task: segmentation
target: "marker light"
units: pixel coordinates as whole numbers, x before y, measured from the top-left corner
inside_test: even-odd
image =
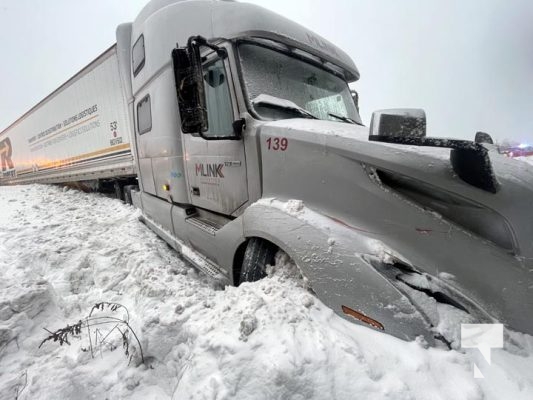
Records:
[[[170,186],[167,184],[163,184],[162,188],[164,189],[162,190],[168,191],[170,190]]]
[[[346,314],[351,316],[356,319],[369,325],[375,328],[380,330],[384,330],[384,326],[379,322],[361,313],[343,305],[342,306],[342,311]]]

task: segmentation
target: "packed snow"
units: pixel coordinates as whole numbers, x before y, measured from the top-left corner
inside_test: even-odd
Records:
[[[140,212],[117,200],[53,186],[32,185],[0,188],[0,399],[307,399],[514,399],[533,399],[533,337],[508,331],[505,349],[492,349],[492,365],[484,364],[475,350],[447,350],[424,347],[420,342],[406,342],[340,318],[313,296],[299,275],[298,269],[281,253],[266,279],[236,287],[224,287],[196,271],[137,219]],[[101,302],[116,303],[122,306],[93,310],[92,316],[107,317],[129,322],[130,329],[119,323],[95,325],[67,337],[69,344],[43,340],[53,332],[87,319],[94,305]],[[474,379],[473,368],[476,359],[486,379]],[[287,207],[297,213],[302,204],[294,202]],[[132,332],[136,334],[141,344],[144,363],[137,343]],[[128,356],[123,347],[125,336],[128,347]]]
[[[533,156],[525,156],[521,157],[517,157],[514,159],[525,162],[529,164],[533,165]]]

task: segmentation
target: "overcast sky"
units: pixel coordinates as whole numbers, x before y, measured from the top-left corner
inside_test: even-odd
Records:
[[[372,110],[384,108],[411,107],[424,108],[427,114],[429,135],[473,138],[477,129],[488,132],[498,139],[509,138],[522,142],[533,141],[533,0],[289,0],[251,0],[308,27],[341,47],[354,59],[361,73],[361,79],[354,86],[359,92],[363,121],[368,124]],[[0,71],[2,94],[0,98],[0,131],[115,42],[115,28],[119,23],[132,21],[147,0],[0,0]]]

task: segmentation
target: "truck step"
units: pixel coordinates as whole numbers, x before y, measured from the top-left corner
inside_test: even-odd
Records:
[[[185,244],[145,215],[143,215],[138,219],[155,232],[181,255],[186,260],[210,277],[224,284],[229,284],[229,279],[228,272],[216,264]]]
[[[190,217],[186,219],[186,223],[187,222],[196,227],[214,236],[216,235],[216,232],[223,226],[218,223],[209,219],[198,217]]]

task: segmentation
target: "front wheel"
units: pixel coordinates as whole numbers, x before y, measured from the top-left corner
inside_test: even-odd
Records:
[[[244,254],[242,267],[241,269],[239,283],[246,282],[254,282],[266,277],[266,265],[273,265],[278,248],[270,242],[257,238],[251,238],[248,243]]]

